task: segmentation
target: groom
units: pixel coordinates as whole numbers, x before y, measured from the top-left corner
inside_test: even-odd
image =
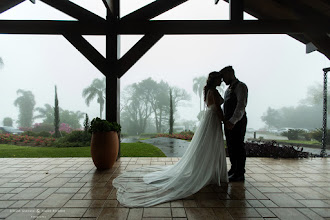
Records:
[[[247,86],[236,78],[234,70],[232,66],[228,66],[220,70],[220,74],[223,78],[223,81],[229,86],[225,92],[224,103],[224,124],[225,130],[226,142],[231,163],[231,168],[228,173],[229,180],[230,182],[243,181],[245,180],[244,174],[245,172],[245,168],[246,154],[244,140],[246,130],[247,120],[245,109],[247,104],[248,90]]]

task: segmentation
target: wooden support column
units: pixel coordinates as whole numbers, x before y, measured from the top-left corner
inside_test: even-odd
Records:
[[[118,78],[119,64],[118,59],[120,55],[120,39],[118,33],[119,27],[118,29],[120,15],[119,14],[119,0],[107,0],[108,7],[107,14],[107,22],[106,45],[106,61],[107,65],[106,80],[106,105],[105,103],[106,111],[106,118],[108,121],[120,123],[120,79]],[[120,156],[120,144],[119,146],[118,159]]]
[[[244,4],[244,0],[229,0],[230,10],[230,20],[234,22],[238,22],[243,21]]]

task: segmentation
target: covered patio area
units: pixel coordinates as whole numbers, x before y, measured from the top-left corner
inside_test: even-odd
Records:
[[[247,158],[247,170],[245,183],[229,183],[220,187],[215,185],[209,185],[194,195],[184,199],[170,202],[149,208],[126,208],[121,206],[116,199],[116,191],[112,185],[112,180],[119,174],[125,170],[147,165],[170,165],[176,163],[180,158],[127,158],[121,157],[110,171],[97,171],[91,158],[0,158],[0,219],[118,219],[201,219],[205,220],[214,219],[303,219],[330,219],[330,158],[286,159],[258,158]]]

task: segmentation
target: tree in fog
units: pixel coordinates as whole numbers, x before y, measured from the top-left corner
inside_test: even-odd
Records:
[[[128,128],[128,132],[131,134],[139,134],[144,133],[148,123],[148,121],[153,112],[150,102],[152,98],[153,94],[153,83],[150,78],[139,83],[135,83],[125,88],[123,96],[124,101],[123,106],[124,104],[122,115],[122,121],[126,121]]]
[[[81,127],[80,120],[84,119],[85,113],[78,111],[60,110],[60,114],[61,122],[62,123],[68,124],[72,129],[80,129]]]
[[[3,59],[0,57],[0,69],[2,69],[4,65]]]
[[[61,108],[59,108],[59,115],[62,123],[68,124],[71,128],[76,129],[82,128],[81,127],[80,120],[84,117],[84,113],[83,113],[79,111],[73,111],[65,110]],[[54,107],[53,107],[49,104],[45,104],[44,107],[40,107],[36,108],[36,112],[38,112],[38,114],[33,118],[36,119],[43,119],[42,123],[45,124],[53,124],[54,120]]]
[[[154,81],[149,84],[152,84],[152,92],[150,100],[150,104],[152,108],[154,115],[154,117],[156,128],[157,133],[161,133],[164,126],[165,126],[163,122],[167,119],[169,110],[168,101],[169,103],[168,89],[169,91],[169,85],[163,81],[159,83],[158,83]]]
[[[173,88],[170,88],[169,92],[170,100],[169,98],[170,105],[170,109],[169,124],[169,134],[173,134],[174,118],[173,100],[172,89]]]
[[[199,77],[195,77],[193,80],[193,92],[197,95],[199,96],[200,100],[200,112],[202,111],[202,107],[203,93],[204,85],[205,87],[207,78],[205,76],[201,76]]]
[[[308,89],[307,97],[301,100],[299,105],[295,107],[283,107],[278,109],[268,108],[261,118],[265,123],[268,127],[281,128],[287,127],[294,128],[300,128],[313,129],[322,127],[323,95],[323,87],[320,85],[315,85]]]
[[[303,105],[305,105],[315,106],[319,105],[323,106],[323,85],[319,84],[320,83],[316,83],[313,85],[308,88],[307,97],[299,102]],[[330,100],[330,94],[328,90],[327,99]],[[328,100],[327,105],[328,110],[330,107],[330,103]],[[329,110],[328,113],[329,114],[330,114]]]
[[[125,88],[122,94],[121,101],[121,124],[126,127],[129,134],[144,133],[146,129],[151,123],[155,123],[155,126],[151,126],[156,128],[156,132],[160,133],[168,129],[169,111],[170,111],[169,100],[169,90],[170,86],[166,82],[162,81],[158,83],[151,78],[148,78],[138,83],[135,83]],[[189,99],[190,97],[185,90],[174,87],[172,88],[173,94],[173,111],[175,112],[176,107],[184,100]]]
[[[59,129],[60,123],[59,108],[57,92],[57,88],[55,85],[55,95],[54,112],[54,129],[55,133],[54,134],[56,138],[60,137],[60,133]]]
[[[36,119],[43,119],[43,123],[48,124],[52,124],[54,121],[54,108],[49,104],[45,104],[44,107],[39,107],[35,108],[35,110],[37,113],[37,115],[33,118]]]
[[[84,89],[82,93],[82,95],[85,99],[87,106],[89,106],[90,102],[96,98],[97,98],[97,103],[99,103],[100,107],[100,118],[102,118],[102,114],[104,109],[105,99],[105,93],[106,85],[105,78],[101,79],[94,79],[91,85]]]
[[[5,117],[3,120],[3,126],[6,126],[13,127],[13,119],[9,117]]]
[[[87,136],[88,132],[88,131],[90,127],[90,123],[89,119],[88,114],[85,114],[85,119],[83,124],[84,128],[84,131]]]
[[[14,102],[14,105],[19,108],[18,125],[21,127],[30,127],[32,126],[33,118],[33,113],[35,104],[36,104],[34,96],[32,92],[31,91],[27,91],[20,89],[18,91],[17,89],[17,94],[20,95]]]
[[[184,103],[184,101],[188,101],[191,100],[191,96],[187,93],[187,91],[181,88],[175,87],[171,87],[172,93],[173,105],[173,109],[174,115],[177,110],[178,107]]]

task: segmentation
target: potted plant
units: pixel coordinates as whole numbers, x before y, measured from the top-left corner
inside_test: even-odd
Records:
[[[118,133],[121,129],[121,125],[116,122],[108,122],[107,120],[103,120],[97,117],[91,121],[90,132],[92,133],[91,144],[91,155],[94,163],[98,170],[110,169],[115,162],[118,154],[119,146],[119,142]]]

